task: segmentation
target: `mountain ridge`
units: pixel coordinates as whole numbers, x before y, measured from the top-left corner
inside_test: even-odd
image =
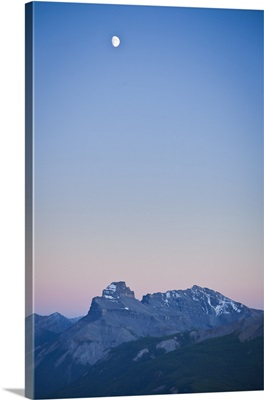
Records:
[[[124,343],[135,342],[145,337],[165,337],[193,331],[193,339],[197,342],[205,340],[209,338],[218,337],[238,331],[244,332],[244,339],[249,340],[250,336],[259,335],[263,321],[263,312],[252,309],[242,304],[230,299],[218,292],[195,285],[185,290],[172,290],[144,295],[141,300],[136,299],[133,291],[128,287],[124,281],[110,283],[102,292],[102,295],[93,298],[87,315],[75,322],[72,326],[57,334],[51,335],[47,341],[42,340],[42,345],[35,353],[35,366],[36,388],[40,388],[37,394],[44,392],[44,397],[71,383],[99,361],[104,360],[110,349],[116,348]],[[176,342],[171,341],[160,344],[165,348],[173,348]],[[49,383],[49,389],[43,388],[41,383],[45,376]]]
[[[118,295],[113,296],[113,285],[117,285],[122,284],[120,285],[124,287],[124,291],[125,292],[121,293],[121,297],[129,297],[134,298],[140,302],[145,302],[147,297],[152,297],[158,295],[162,295],[164,296],[169,293],[183,293],[190,291],[197,290],[213,292],[216,294],[221,296],[233,302],[234,303],[242,305],[246,307],[251,310],[258,312],[263,312],[262,308],[251,307],[244,304],[240,302],[235,301],[219,292],[214,290],[207,287],[202,286],[194,284],[192,287],[184,289],[170,289],[165,292],[157,291],[159,292],[147,293],[142,295],[141,300],[135,296],[135,293],[126,285],[125,281],[116,281],[108,285],[102,292],[102,296],[97,296],[93,297],[91,301],[91,305],[87,313],[87,314],[75,317],[66,316],[61,313],[57,311],[47,315],[42,315],[38,313],[34,313],[25,318],[31,318],[34,316],[37,318],[41,317],[42,318],[49,318],[58,315],[68,319],[74,323],[88,315],[93,302],[93,300],[101,299],[102,297],[106,299],[113,300],[118,299]]]

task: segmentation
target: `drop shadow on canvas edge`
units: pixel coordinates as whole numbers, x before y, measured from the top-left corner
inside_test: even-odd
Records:
[[[23,388],[2,388],[6,391],[17,395],[21,397],[25,397],[25,389]]]

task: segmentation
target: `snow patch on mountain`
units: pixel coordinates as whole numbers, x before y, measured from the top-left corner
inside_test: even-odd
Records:
[[[161,349],[165,351],[165,353],[173,351],[180,347],[180,344],[176,338],[172,338],[170,339],[169,339],[162,341],[156,345],[156,349],[158,350]]]
[[[231,301],[230,304],[231,306],[234,310],[235,311],[239,313],[241,312],[241,309],[238,308],[235,303]]]
[[[137,361],[142,358],[144,354],[148,354],[149,353],[149,349],[147,348],[145,348],[140,351],[139,352],[133,360],[133,361]]]
[[[107,298],[105,299],[110,299],[111,300],[115,298],[113,296],[104,294],[103,297]]]
[[[191,291],[195,294],[191,297],[195,301],[200,301],[204,296],[206,301],[205,308],[207,315],[210,310],[214,312],[217,317],[223,314],[231,314],[232,310],[238,313],[242,313],[243,305],[236,303],[230,299],[217,292],[215,292],[209,289],[203,288],[196,286],[192,286]],[[212,304],[216,302],[218,304]]]

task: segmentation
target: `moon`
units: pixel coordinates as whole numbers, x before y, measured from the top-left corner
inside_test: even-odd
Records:
[[[113,36],[112,39],[112,44],[114,47],[118,47],[120,44],[120,40],[117,36]]]

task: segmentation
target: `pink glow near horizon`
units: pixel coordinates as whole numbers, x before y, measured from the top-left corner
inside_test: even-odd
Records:
[[[170,290],[184,290],[191,287],[196,284],[202,287],[206,287],[219,292],[235,301],[242,303],[249,307],[259,309],[263,309],[263,293],[261,279],[253,294],[248,282],[245,282],[235,289],[229,281],[225,283],[221,282],[218,283],[212,279],[201,279],[194,278],[194,280],[183,277],[174,281],[172,280],[160,280],[156,282],[140,280],[136,282],[134,277],[115,276],[114,279],[99,279],[88,282],[82,281],[81,285],[76,283],[75,285],[73,281],[67,283],[63,282],[63,287],[58,286],[55,291],[55,287],[50,287],[49,296],[43,287],[35,287],[38,294],[34,312],[44,315],[48,315],[54,312],[59,312],[64,315],[70,317],[86,315],[90,307],[93,296],[94,297],[102,295],[102,290],[109,284],[114,281],[124,280],[131,290],[133,290],[137,299],[141,300],[143,295],[148,293],[163,292]]]

